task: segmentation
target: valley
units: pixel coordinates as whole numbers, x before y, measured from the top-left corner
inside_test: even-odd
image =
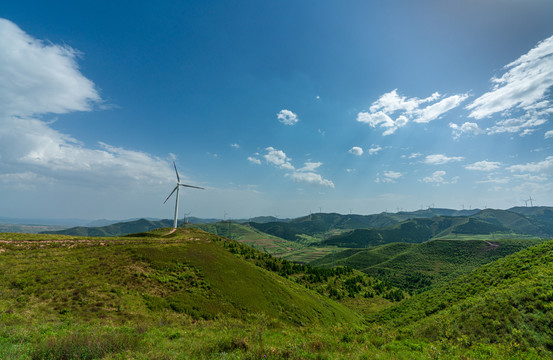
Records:
[[[168,223],[142,219],[95,228],[76,228],[59,231],[67,234],[0,233],[0,317],[2,321],[0,357],[19,359],[213,358],[334,359],[358,358],[425,359],[550,358],[553,354],[553,293],[552,282],[553,241],[544,237],[551,223],[550,208],[535,209],[436,215],[426,212],[419,218],[410,218],[405,214],[366,216],[327,214],[313,214],[305,218],[260,223],[223,221],[188,225],[173,230]]]

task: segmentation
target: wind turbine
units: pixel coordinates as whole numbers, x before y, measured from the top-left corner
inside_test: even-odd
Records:
[[[531,205],[529,206],[533,207],[533,200],[536,200],[534,199],[530,196],[529,197],[528,202],[529,200]]]
[[[180,182],[180,178],[177,170],[175,162],[173,160],[173,164],[175,169],[177,180],[177,184],[173,190],[163,203],[165,204],[173,194],[176,190],[175,214],[174,212],[174,224],[173,228],[175,229],[177,228],[178,210],[179,193],[179,189],[181,186],[186,187],[199,189],[203,189],[205,188],[190,185],[184,184]]]

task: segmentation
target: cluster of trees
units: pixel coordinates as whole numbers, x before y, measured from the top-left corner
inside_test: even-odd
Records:
[[[258,266],[264,268],[281,276],[290,278],[295,281],[320,293],[333,299],[340,300],[346,297],[354,298],[358,296],[363,296],[369,298],[380,296],[392,301],[401,301],[404,297],[403,291],[392,287],[387,281],[382,281],[374,279],[367,275],[355,272],[353,268],[348,266],[340,266],[329,268],[317,267],[307,264],[301,264],[274,257],[247,246],[231,240],[223,240],[222,245],[232,253],[242,257],[253,262]]]

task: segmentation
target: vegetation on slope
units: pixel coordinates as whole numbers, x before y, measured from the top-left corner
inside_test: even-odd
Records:
[[[198,230],[188,229],[163,237],[93,238],[37,237],[24,243],[4,243],[0,267],[2,287],[7,289],[2,298],[3,310],[18,313],[37,311],[48,319],[55,319],[70,314],[80,317],[128,318],[153,317],[157,311],[169,310],[196,318],[210,319],[223,315],[240,318],[250,314],[263,313],[280,321],[300,324],[354,321],[356,316],[348,310],[295,283],[278,276],[236,256],[229,247],[240,245]],[[252,257],[259,253],[248,248]]]
[[[260,358],[283,359],[427,359],[550,358],[552,292],[550,281],[553,244],[512,257],[476,270],[468,277],[404,300],[391,310],[377,313],[369,311],[370,325],[358,324],[356,315],[338,304],[304,288],[300,283],[318,292],[330,290],[327,285],[336,285],[341,291],[360,286],[371,289],[382,284],[349,268],[324,269],[289,263],[234,242],[191,229],[168,234],[168,228],[122,238],[88,238],[68,236],[0,234],[0,324],[0,358],[13,359],[159,359],[182,358],[206,359],[221,358],[245,359]],[[285,299],[283,316],[255,310],[256,304],[244,297],[253,297],[270,305]],[[380,248],[380,256],[386,257],[399,250],[420,246],[408,244],[395,244]],[[365,299],[365,294],[344,292],[343,302],[351,306]],[[210,301],[217,298],[223,301],[222,306],[236,305],[229,314],[219,313]],[[245,294],[235,295],[253,284],[281,299],[271,299],[255,290],[245,289]],[[234,280],[245,271],[251,274],[246,283]],[[305,306],[316,306],[309,299],[321,302],[314,312],[306,311]],[[345,321],[339,326],[336,319]]]
[[[527,350],[537,348],[540,352],[553,350],[553,267],[553,241],[549,241],[537,246],[526,249],[489,264],[477,268],[467,275],[411,298],[396,307],[386,310],[372,319],[396,327],[403,327],[403,336],[423,338],[432,341],[446,341],[466,346],[477,343],[507,344],[513,348]]]
[[[394,243],[362,250],[352,249],[337,254],[334,260],[329,256],[314,262],[313,265],[324,266],[339,265],[352,267],[407,291],[416,292],[466,273],[479,266],[496,260],[541,242],[540,240],[500,240],[492,242],[477,240],[434,240],[419,244]]]

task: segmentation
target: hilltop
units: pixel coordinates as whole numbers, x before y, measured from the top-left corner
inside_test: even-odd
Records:
[[[21,318],[17,314],[38,312],[47,319],[62,319],[68,314],[84,319],[88,316],[117,319],[154,318],[159,311],[172,311],[186,314],[194,318],[210,319],[223,315],[241,318],[260,312],[280,321],[300,324],[355,321],[356,315],[342,306],[235,255],[233,250],[238,244],[199,230],[187,229],[165,235],[168,229],[121,238],[80,238],[45,235],[27,236],[24,241],[15,240],[13,235],[2,236],[2,261],[0,270],[4,275],[2,287],[8,289],[2,296],[3,309],[13,309],[15,318]],[[81,279],[79,274],[87,274],[86,279]],[[246,255],[250,257],[257,255],[252,252]]]

